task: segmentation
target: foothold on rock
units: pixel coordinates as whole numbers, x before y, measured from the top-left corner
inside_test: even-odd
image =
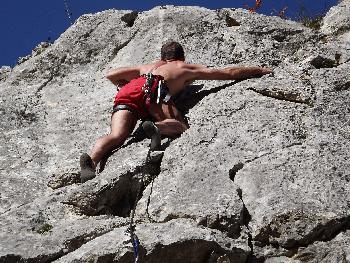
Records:
[[[226,15],[225,19],[227,27],[229,27],[240,26],[240,23],[239,22],[228,15]]]
[[[67,172],[60,172],[56,174],[53,174],[52,179],[48,182],[47,186],[48,186],[53,189],[57,189],[62,187],[78,183],[80,182],[80,173],[77,171],[69,171]]]
[[[47,223],[46,223],[40,227],[37,231],[37,233],[42,234],[44,234],[51,231],[53,227],[53,226]]]
[[[350,89],[350,81],[346,81],[348,82],[342,83],[340,84],[335,86],[335,90],[340,91],[342,91]]]
[[[137,11],[133,11],[133,12],[123,15],[121,18],[122,21],[125,22],[128,27],[132,27],[133,26],[136,19],[138,15],[138,12]]]
[[[282,41],[286,40],[286,35],[282,34],[275,34],[277,35],[273,35],[272,38],[278,42],[284,42]]]
[[[314,66],[314,67],[318,69],[323,68],[332,68],[338,66],[338,63],[334,60],[327,58],[325,58],[321,56],[316,56],[315,58],[310,61],[310,64]]]
[[[25,106],[24,108],[14,111],[16,118],[19,124],[23,125],[24,124],[30,124],[36,122],[38,119],[38,117],[36,113],[30,112],[29,111]]]

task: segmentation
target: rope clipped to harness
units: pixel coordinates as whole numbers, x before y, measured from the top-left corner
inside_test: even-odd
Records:
[[[129,226],[126,231],[130,236],[130,240],[133,247],[134,256],[135,260],[134,262],[137,263],[139,259],[139,251],[140,243],[135,231],[136,224],[134,222],[135,213],[136,209],[137,203],[140,197],[140,192],[141,188],[144,184],[144,174],[142,171],[141,178],[141,184],[138,185],[134,206],[131,212]],[[151,150],[149,149],[145,160],[143,166],[144,166],[148,163],[150,156]]]

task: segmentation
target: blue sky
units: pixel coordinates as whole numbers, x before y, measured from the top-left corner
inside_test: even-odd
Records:
[[[49,40],[53,41],[59,37],[71,24],[65,11],[65,2],[67,3],[72,16],[73,21],[83,14],[96,12],[112,8],[118,9],[139,10],[137,11],[148,10],[155,6],[168,4],[177,5],[193,5],[206,7],[212,9],[227,7],[233,8],[244,7],[245,5],[254,6],[255,0],[217,0],[213,1],[205,0],[198,0],[182,1],[178,0],[168,1],[153,0],[145,1],[135,1],[97,0],[33,0],[29,1],[19,0],[3,0],[1,4],[0,15],[1,19],[0,28],[1,35],[0,48],[0,66],[5,65],[14,66],[19,57],[28,55],[35,46],[40,42]],[[314,16],[322,13],[326,11],[332,6],[336,4],[337,0],[263,0],[263,4],[258,13],[270,14],[277,12],[287,5],[286,16],[294,20],[303,7],[309,16]]]

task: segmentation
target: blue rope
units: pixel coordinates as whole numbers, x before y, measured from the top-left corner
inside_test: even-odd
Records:
[[[136,234],[134,233],[133,232],[131,241],[133,246],[135,259],[135,263],[138,261],[139,251],[139,240]]]

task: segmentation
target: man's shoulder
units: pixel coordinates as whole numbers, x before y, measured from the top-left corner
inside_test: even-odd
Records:
[[[192,69],[196,70],[194,69],[199,69],[206,68],[204,65],[200,64],[187,63],[183,63],[183,67],[187,69]]]
[[[155,66],[156,64],[157,66],[157,62],[153,62],[155,63],[142,64],[138,66],[141,68],[151,68]]]
[[[143,64],[139,65],[140,70],[141,74],[149,72],[153,69],[156,68],[159,62],[158,61],[156,62],[147,64]]]

